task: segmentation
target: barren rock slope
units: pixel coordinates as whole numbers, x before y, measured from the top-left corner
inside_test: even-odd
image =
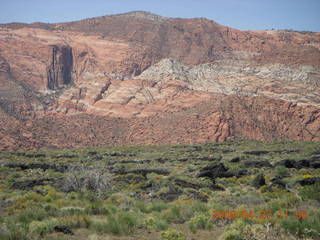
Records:
[[[0,136],[3,143],[1,149],[60,147],[71,147],[95,145],[189,143],[211,141],[223,141],[230,138],[241,137],[265,140],[286,139],[320,141],[320,33],[311,33],[287,31],[241,31],[223,26],[207,19],[171,19],[143,12],[131,13],[100,17],[75,22],[54,24],[24,24],[16,23],[0,25]]]

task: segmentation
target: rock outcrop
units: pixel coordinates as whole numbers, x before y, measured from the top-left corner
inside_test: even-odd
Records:
[[[320,33],[311,33],[288,31],[241,31],[223,26],[207,19],[179,19],[167,18],[144,12],[133,12],[66,23],[52,24],[37,23],[33,24],[0,24],[0,136],[3,140],[0,149],[94,146],[100,145],[193,143],[211,141],[223,141],[238,137],[263,140],[285,139],[313,141],[320,141]]]
[[[71,47],[67,46],[62,46],[55,45],[51,46],[51,57],[50,63],[48,67],[47,74],[47,80],[48,78],[47,87],[51,90],[58,89],[64,86],[72,83],[73,58],[72,49]]]

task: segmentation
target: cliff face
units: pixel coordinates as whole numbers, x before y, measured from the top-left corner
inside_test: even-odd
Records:
[[[72,83],[72,77],[73,61],[72,48],[68,46],[61,46],[53,45],[51,51],[52,51],[50,65],[48,66],[47,75],[48,81],[47,85],[48,89],[52,90],[61,88],[65,85]]]
[[[0,136],[7,141],[5,148],[71,147],[106,144],[147,144],[192,143],[210,141],[222,141],[236,137],[242,137],[263,140],[286,139],[320,141],[320,33],[306,33],[282,31],[241,31],[225,27],[206,19],[171,19],[143,12],[129,13],[58,24],[14,24],[0,25],[0,116],[2,123]]]

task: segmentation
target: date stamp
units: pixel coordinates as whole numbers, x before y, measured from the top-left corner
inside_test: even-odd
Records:
[[[275,216],[282,219],[287,218],[290,216],[299,219],[306,219],[308,218],[308,214],[306,210],[298,210],[290,211],[286,209],[284,210],[279,210],[275,212],[276,214],[269,209],[264,209],[253,211],[255,210],[249,209],[238,211],[240,210],[212,210],[211,220],[218,220],[229,219],[227,220],[239,218],[248,219],[258,219],[265,220],[270,219]]]

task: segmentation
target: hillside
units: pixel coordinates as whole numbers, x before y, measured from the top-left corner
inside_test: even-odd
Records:
[[[320,141],[320,33],[311,33],[288,31],[241,31],[224,26],[205,18],[189,19],[167,18],[144,12],[130,13],[106,16],[65,23],[52,24],[36,23],[32,24],[14,23],[0,25],[0,135],[4,140],[1,149],[23,149],[56,148],[105,145],[195,143],[241,138],[264,140],[287,139],[293,140]]]

